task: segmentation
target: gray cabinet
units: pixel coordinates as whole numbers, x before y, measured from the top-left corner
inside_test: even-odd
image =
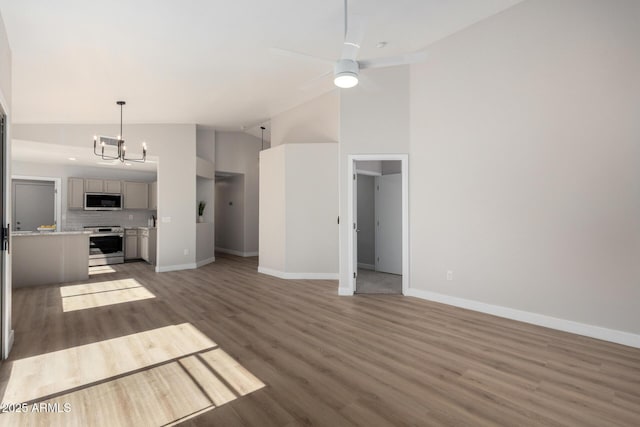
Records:
[[[85,191],[90,193],[93,192],[104,192],[104,181],[101,179],[85,179]]]
[[[125,232],[125,260],[135,259],[140,258],[139,249],[139,244],[138,240],[139,238],[137,229],[126,229]]]
[[[141,259],[153,265],[156,265],[156,229],[152,228],[140,227],[141,228],[127,229],[125,231],[125,260]]]
[[[122,191],[122,185],[121,181],[117,180],[104,180],[104,192],[109,193],[121,193]]]
[[[157,228],[143,228],[140,235],[141,239],[140,241],[141,243],[140,247],[142,252],[141,255],[142,259],[143,259],[152,265],[156,266],[156,244]]]
[[[157,181],[156,181],[149,184],[149,203],[148,208],[151,210],[157,210]]]
[[[94,192],[117,193],[122,193],[122,186],[121,181],[117,180],[109,180],[97,179],[90,178],[84,180],[84,186],[86,192]]]
[[[139,237],[140,258],[141,258],[146,261],[149,262],[149,241],[148,232],[147,230],[147,235],[143,234]]]
[[[124,209],[148,209],[149,197],[149,187],[148,183],[139,182],[123,181],[123,187]]]
[[[67,195],[68,209],[83,209],[84,205],[84,179],[80,178],[68,178],[67,189]]]

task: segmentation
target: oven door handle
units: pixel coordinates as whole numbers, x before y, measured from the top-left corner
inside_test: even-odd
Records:
[[[88,237],[114,237],[112,236],[124,237],[124,233],[99,233],[97,234],[92,234]]]

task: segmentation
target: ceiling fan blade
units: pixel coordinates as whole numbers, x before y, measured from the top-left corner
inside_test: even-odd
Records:
[[[396,56],[368,60],[358,61],[360,69],[388,67],[394,66],[415,64],[425,62],[427,58],[427,53],[423,50],[418,52]]]
[[[325,73],[306,82],[298,88],[299,90],[303,91],[307,91],[311,89],[317,85],[328,77],[333,74],[333,70],[332,70]]]
[[[294,51],[278,48],[273,48],[273,47],[269,49],[271,53],[276,55],[283,56],[298,58],[308,60],[319,61],[325,63],[334,63],[334,61],[324,58],[306,54]]]
[[[349,17],[348,26],[345,35],[341,57],[343,59],[348,59],[355,60],[357,57],[358,51],[364,39],[366,24],[365,17],[361,15],[352,15]]]

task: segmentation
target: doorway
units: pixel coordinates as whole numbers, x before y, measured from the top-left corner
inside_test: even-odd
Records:
[[[47,178],[14,176],[12,180],[12,212],[13,222],[12,231],[37,231],[38,227],[45,225],[55,225],[57,229],[60,215],[60,205],[59,196],[60,178]]]
[[[350,270],[353,292],[359,294],[403,294],[408,288],[408,186],[407,155],[364,155],[362,156],[350,156],[350,202],[349,211],[353,228],[350,234],[349,246],[352,251]]]

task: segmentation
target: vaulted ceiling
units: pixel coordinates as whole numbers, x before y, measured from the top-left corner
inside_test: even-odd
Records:
[[[274,54],[272,48],[288,49],[333,60],[340,55],[343,32],[343,0],[229,0],[118,0],[104,1],[66,0],[0,0],[0,10],[6,25],[13,56],[13,118],[16,123],[115,123],[120,119],[115,100],[126,99],[125,121],[143,123],[196,123],[229,130],[254,125],[290,107],[332,89],[331,78],[308,82],[332,69],[331,63]],[[366,16],[367,32],[360,53],[360,60],[415,51],[518,3],[518,0],[353,0],[349,4],[349,12]],[[387,42],[384,48],[375,47],[380,42]]]

